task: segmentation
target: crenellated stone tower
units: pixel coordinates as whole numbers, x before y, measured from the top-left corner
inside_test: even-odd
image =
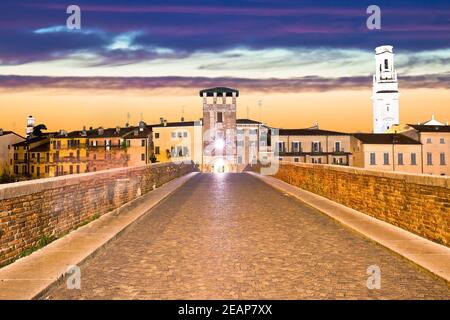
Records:
[[[208,172],[236,172],[236,101],[240,91],[234,89],[223,87],[215,87],[215,88],[200,90],[200,96],[203,100],[203,171]]]

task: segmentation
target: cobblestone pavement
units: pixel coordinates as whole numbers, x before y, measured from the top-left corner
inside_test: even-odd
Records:
[[[439,298],[450,299],[450,290],[448,286],[394,254],[344,227],[323,214],[280,192],[247,174],[199,174],[128,229],[96,256],[81,266],[81,290],[68,290],[65,283],[51,291],[46,298],[53,299],[304,299],[408,299]],[[366,272],[369,265],[378,265],[381,269],[381,289],[369,290],[366,285],[368,276]]]

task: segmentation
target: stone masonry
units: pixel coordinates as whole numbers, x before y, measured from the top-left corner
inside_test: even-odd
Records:
[[[194,166],[189,164],[163,163],[165,164],[153,164],[135,167],[115,169],[90,173],[29,181],[0,186],[0,266],[9,263],[18,257],[26,250],[37,246],[42,239],[57,238],[98,217],[113,210],[171,180],[194,170]]]
[[[436,242],[450,246],[450,178],[434,176],[406,174],[391,172],[386,172],[318,164],[282,164],[274,177],[347,206]]]

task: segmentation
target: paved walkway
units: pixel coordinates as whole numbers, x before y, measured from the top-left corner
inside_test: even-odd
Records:
[[[81,290],[69,290],[64,283],[46,296],[51,299],[292,299],[412,299],[433,298],[450,299],[450,290],[448,286],[396,255],[344,227],[328,217],[247,174],[198,174],[163,202],[153,209],[93,258],[81,266]],[[372,264],[381,268],[381,289],[369,290],[366,285],[367,277],[366,270]]]

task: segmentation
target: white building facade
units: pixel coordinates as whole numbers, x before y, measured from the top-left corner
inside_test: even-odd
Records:
[[[399,123],[399,96],[397,76],[394,64],[394,55],[392,46],[380,46],[375,49],[376,72],[373,78],[373,93],[371,98],[373,106],[373,133],[384,133],[394,125]]]

